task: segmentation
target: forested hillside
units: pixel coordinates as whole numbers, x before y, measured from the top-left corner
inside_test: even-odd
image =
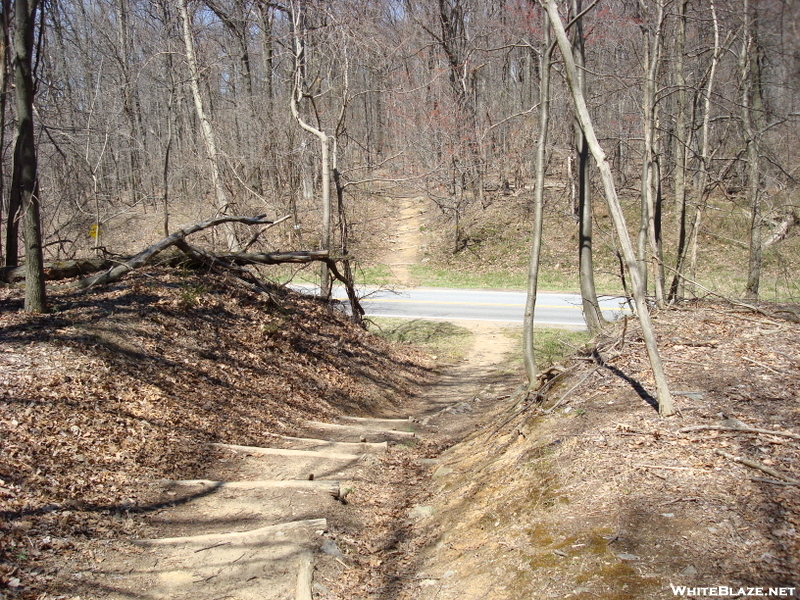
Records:
[[[256,598],[282,600],[301,586],[307,598],[432,599],[559,597],[635,599],[675,597],[671,584],[798,586],[797,396],[800,223],[800,2],[785,0],[10,0],[0,3],[0,563],[0,598],[231,598],[249,584]],[[528,288],[524,333],[484,324],[406,326],[397,337],[430,343],[431,355],[369,333],[353,283]],[[532,329],[537,290],[575,291],[589,331],[586,346]],[[597,294],[623,295],[637,319],[606,323]],[[291,551],[250,560],[232,550],[249,546],[291,545]],[[301,297],[284,284],[299,277],[320,284],[319,298]],[[330,299],[333,278],[345,285],[353,315]]]
[[[111,0],[91,1],[11,2],[4,9],[6,64],[2,81],[0,191],[3,197],[3,258],[9,266],[24,260],[18,190],[32,158],[38,158],[34,199],[40,202],[44,260],[91,254],[130,254],[177,226],[221,213],[291,217],[266,240],[255,240],[253,249],[326,249],[364,263],[375,258],[367,241],[376,225],[364,207],[395,193],[426,195],[445,224],[443,252],[461,252],[475,244],[486,207],[518,213],[517,228],[529,230],[518,204],[530,205],[534,185],[543,56],[551,57],[550,121],[544,146],[545,206],[556,207],[562,225],[544,230],[549,243],[577,252],[577,230],[566,223],[584,214],[604,219],[599,182],[574,121],[572,103],[558,51],[544,53],[545,10],[532,0],[407,0],[264,2],[260,0],[168,1]],[[676,271],[718,287],[708,276],[717,261],[727,265],[736,293],[757,296],[759,269],[764,263],[768,296],[797,296],[797,283],[781,249],[797,224],[798,80],[797,3],[778,0],[665,1],[575,0],[561,4],[591,117],[622,196],[640,261],[649,263],[668,296],[682,296],[685,288]],[[221,249],[248,245],[252,234],[230,225],[208,240]],[[26,100],[14,95],[27,75],[35,82],[32,120],[20,117]],[[524,262],[524,246],[505,261]],[[613,236],[595,244],[616,248]],[[17,134],[32,124],[33,137]]]

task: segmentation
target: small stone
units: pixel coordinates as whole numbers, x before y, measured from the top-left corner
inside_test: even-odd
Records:
[[[330,595],[330,591],[322,584],[318,582],[314,582],[313,587],[314,591],[322,595]]]
[[[710,533],[714,534],[718,533],[718,529],[715,527],[709,527],[707,528]]]
[[[419,506],[419,505],[412,508],[409,512],[409,517],[418,519],[430,516],[434,514],[434,507],[429,505],[425,506]]]
[[[622,553],[617,555],[617,557],[621,560],[628,561],[632,561],[639,560],[639,557],[635,555],[626,553]]]
[[[688,577],[691,577],[697,575],[698,573],[697,569],[691,565],[689,565],[680,572],[680,575]]]
[[[424,579],[420,581],[419,586],[422,587],[431,587],[437,585],[437,581],[433,579]]]
[[[436,479],[452,474],[454,471],[451,467],[439,466],[434,472],[432,476],[435,480]]]
[[[668,518],[672,518],[676,515],[673,513],[661,513],[661,516]]]
[[[452,577],[456,574],[455,571],[451,570],[447,570],[442,576],[442,579],[447,579]]]
[[[337,558],[342,558],[343,556],[337,545],[335,541],[330,539],[326,539],[321,546],[320,550],[324,553]]]

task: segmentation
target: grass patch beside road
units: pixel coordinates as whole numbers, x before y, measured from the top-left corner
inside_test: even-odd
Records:
[[[538,369],[544,370],[570,356],[590,340],[591,336],[588,331],[577,331],[553,328],[541,328],[537,327],[534,331],[534,341],[535,357]],[[507,329],[507,334],[515,340],[520,351],[511,358],[510,365],[514,368],[523,369],[522,344],[523,328]]]
[[[440,362],[454,362],[463,358],[472,341],[473,333],[468,329],[446,322],[417,319],[407,319],[376,317],[370,317],[369,322],[369,330],[376,334],[392,341],[418,346],[422,348]]]

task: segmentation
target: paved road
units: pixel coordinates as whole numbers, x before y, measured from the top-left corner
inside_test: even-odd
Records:
[[[520,292],[427,288],[391,291],[366,288],[359,290],[364,308],[368,316],[435,319],[442,320],[468,320],[522,323],[527,294]],[[537,297],[537,303],[534,318],[535,324],[571,328],[585,328],[585,323],[582,315],[580,297],[572,294],[540,293]],[[601,297],[600,302],[604,314],[609,321],[615,319],[628,310],[623,299],[615,297]],[[334,297],[339,300],[347,300],[343,289],[334,289]]]

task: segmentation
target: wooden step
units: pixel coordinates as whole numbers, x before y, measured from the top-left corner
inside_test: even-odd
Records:
[[[305,424],[309,427],[334,431],[345,432],[349,432],[354,435],[361,433],[368,434],[384,434],[401,437],[416,437],[416,433],[412,431],[402,431],[394,429],[377,427],[367,427],[362,425],[350,424],[341,424],[313,421],[306,421]]]
[[[224,543],[228,542],[238,544],[244,544],[257,543],[265,537],[269,537],[279,534],[284,534],[293,530],[304,529],[316,531],[327,531],[327,518],[318,518],[283,523],[240,532],[232,532],[165,538],[134,540],[134,544],[152,546],[187,544],[185,545]]]
[[[191,480],[162,480],[166,485],[185,486],[200,486],[218,489],[239,489],[243,490],[268,489],[278,488],[323,491],[330,493],[335,498],[340,498],[340,482],[331,480],[299,480],[295,479],[287,480],[265,480],[243,481],[220,481],[201,479]]]
[[[324,459],[354,461],[360,459],[362,455],[356,454],[349,454],[316,450],[307,450],[285,449],[234,445],[232,444],[212,443],[213,446],[247,454],[262,455],[268,455],[311,458]]]
[[[320,452],[335,451],[339,449],[351,452],[384,452],[388,450],[388,442],[339,442],[315,438],[294,437],[271,433],[266,434],[290,442],[294,442],[323,447],[313,452]]]

